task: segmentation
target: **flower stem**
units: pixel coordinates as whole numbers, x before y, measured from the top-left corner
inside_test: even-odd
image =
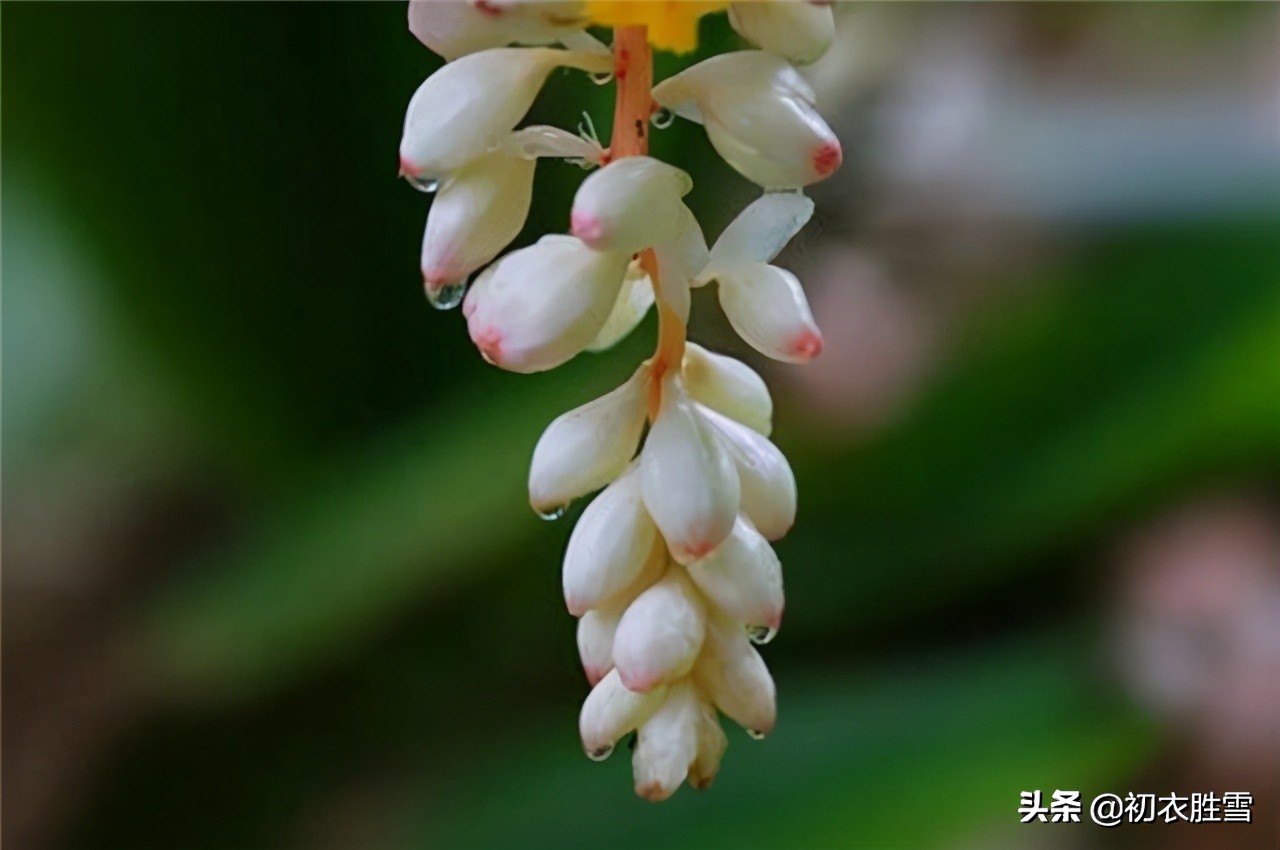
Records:
[[[646,26],[621,26],[614,29],[614,68],[617,91],[609,159],[648,154],[649,119],[653,109],[651,94],[652,82],[652,55]],[[640,264],[650,278],[654,290],[659,319],[659,340],[651,365],[653,380],[650,391],[649,408],[650,419],[656,417],[660,401],[661,378],[668,368],[679,369],[684,355],[687,330],[682,319],[664,298],[660,286],[658,265],[653,249],[645,249],[640,256]]]

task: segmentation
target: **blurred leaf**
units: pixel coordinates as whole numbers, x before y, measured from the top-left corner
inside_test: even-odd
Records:
[[[754,742],[734,728],[722,773],[711,790],[700,793],[685,787],[670,801],[655,807],[631,796],[629,754],[622,746],[605,765],[593,765],[580,753],[567,717],[535,745],[513,743],[498,762],[468,763],[466,774],[486,777],[485,782],[442,783],[454,771],[438,764],[437,777],[404,814],[413,825],[390,846],[433,848],[748,847],[865,848],[942,846],[995,825],[1015,823],[1019,791],[1038,788],[1096,790],[1120,782],[1154,744],[1151,730],[1133,714],[1100,696],[1077,634],[1057,634],[951,656],[907,668],[897,666],[833,682],[830,672],[797,681],[780,680],[780,724],[768,741]],[[485,751],[496,749],[491,735]]]

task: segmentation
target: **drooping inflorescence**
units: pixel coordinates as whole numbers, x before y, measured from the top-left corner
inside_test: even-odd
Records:
[[[582,352],[608,349],[656,308],[659,326],[658,349],[618,388],[553,420],[535,446],[528,483],[531,507],[543,516],[558,516],[569,502],[599,490],[570,536],[563,567],[565,605],[578,620],[578,648],[591,689],[580,714],[580,732],[587,755],[603,760],[622,737],[636,731],[633,767],[637,794],[652,800],[666,799],[685,781],[702,788],[714,779],[727,743],[718,715],[723,713],[758,739],[773,730],[776,714],[775,685],[756,647],[771,640],[782,622],[782,569],[770,542],[786,535],[796,516],[796,485],[788,462],[770,440],[772,401],[763,380],[746,364],[686,341],[691,288],[716,283],[721,307],[739,336],[769,358],[800,364],[821,353],[822,339],[797,278],[771,261],[814,212],[802,188],[831,174],[841,164],[841,145],[815,109],[813,90],[792,65],[817,59],[832,41],[833,19],[829,4],[812,2],[549,2],[410,0],[409,29],[449,63],[424,82],[410,101],[400,148],[400,172],[420,190],[436,192],[423,239],[421,268],[428,297],[437,308],[462,304],[471,338],[487,362],[514,372],[551,370]],[[710,142],[730,166],[764,190],[709,247],[684,199],[693,184],[687,172],[647,156],[650,121],[667,114],[703,124]],[[544,125],[516,129],[553,68],[570,67],[617,81],[612,144]],[[595,169],[576,191],[567,235],[553,235],[496,259],[519,232],[529,211],[535,160],[555,156]],[[756,47],[715,56],[653,86],[651,49],[691,50],[699,16],[726,8],[734,29]],[[611,48],[587,32],[587,26],[613,27]]]

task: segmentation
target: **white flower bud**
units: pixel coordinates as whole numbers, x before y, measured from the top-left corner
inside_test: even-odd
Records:
[[[488,361],[507,370],[526,373],[546,370],[564,363],[589,345],[603,326],[617,298],[629,259],[626,255],[593,251],[572,236],[545,236],[538,243],[505,256],[481,273],[468,293],[463,308],[471,338]]]
[[[408,14],[409,29],[416,38],[434,52],[448,60],[481,50],[517,43],[526,45],[551,44],[564,37],[566,31],[580,29],[581,2],[547,2],[525,3],[490,0],[486,2],[462,2],[458,0],[410,0]]]
[[[705,645],[694,671],[694,678],[721,711],[750,732],[761,736],[770,733],[776,724],[776,688],[765,664],[741,627],[721,616],[709,619]]]
[[[638,796],[652,803],[668,799],[685,780],[691,765],[697,759],[699,748],[700,716],[699,697],[691,682],[683,680],[669,687],[665,702],[638,730],[633,766],[635,789]]]
[[[623,684],[630,690],[643,692],[683,677],[692,667],[705,638],[706,616],[704,606],[681,568],[673,567],[658,581],[638,595],[622,616],[614,638],[613,661]]]
[[[681,221],[680,213],[681,199],[692,188],[692,180],[686,172],[648,156],[629,156],[615,160],[589,175],[583,182],[576,193],[571,215],[571,231],[594,249],[618,251],[633,254],[667,239]]]
[[[526,113],[553,67],[564,65],[594,72],[604,72],[612,69],[612,57],[601,54],[545,48],[495,48],[467,55],[440,68],[419,87],[409,103],[400,148],[401,171],[415,179],[442,178],[460,168],[468,161],[501,143]]]
[[[706,407],[700,407],[699,411],[707,418],[721,438],[735,466],[740,485],[741,509],[766,539],[775,540],[783,537],[795,522],[797,496],[794,475],[785,457],[772,442],[757,432]]]
[[[734,358],[714,353],[694,343],[687,343],[683,366],[683,376],[687,392],[692,399],[741,423],[767,437],[771,432],[772,402],[768,389],[761,377],[746,364]]]
[[[688,777],[689,784],[695,788],[704,789],[710,786],[718,773],[723,755],[727,747],[728,742],[714,705],[698,690],[698,746],[695,761],[689,766]]]
[[[645,693],[632,692],[623,686],[615,669],[606,675],[594,686],[584,703],[579,716],[580,735],[585,750],[591,758],[600,759],[606,757],[620,738],[635,729],[649,718],[665,700],[667,687],[659,687]]]
[[[621,593],[634,583],[655,556],[665,556],[665,551],[657,543],[657,529],[641,501],[639,467],[634,465],[610,485],[586,508],[570,536],[563,563],[563,588],[567,609],[575,616],[582,616],[587,610],[601,605]]]
[[[536,512],[548,513],[587,493],[602,487],[619,476],[635,454],[645,421],[649,375],[648,366],[641,366],[627,382],[607,394],[559,416],[546,429],[535,446],[529,476],[529,502]],[[614,497],[625,501],[631,494],[621,489]]]
[[[820,58],[830,47],[834,38],[834,18],[830,2],[803,2],[799,0],[772,0],[768,2],[750,1],[732,3],[729,8],[729,21],[734,30],[752,44],[797,64],[809,64]]]
[[[776,360],[795,363],[807,362],[822,352],[823,340],[798,279],[789,271],[762,262],[715,268],[715,275],[719,283],[719,299],[724,312],[737,333],[756,350]]]
[[[749,522],[739,517],[732,534],[708,555],[690,564],[687,569],[690,578],[715,606],[734,620],[753,626],[763,626],[775,631],[780,627],[784,604],[783,583],[781,565],[771,546]]]
[[[530,206],[535,164],[534,160],[511,155],[499,148],[473,159],[444,182],[434,200],[429,213],[422,246],[421,269],[427,290],[436,290],[462,282],[473,272],[493,260],[521,231]]]
[[[677,561],[687,563],[710,552],[731,532],[738,510],[740,495],[738,477],[729,453],[712,427],[695,408],[673,371],[663,379],[661,407],[649,433],[641,455],[642,491],[645,504]]]
[[[658,265],[660,288],[663,299],[681,321],[687,324],[691,303],[690,288],[694,280],[707,266],[710,256],[701,228],[691,210],[681,202],[676,213],[676,227],[668,237],[655,243],[654,249]]]
[[[677,114],[703,123],[713,146],[728,163],[747,178],[766,188],[797,188],[828,177],[840,165],[842,154],[838,139],[815,110],[813,90],[787,61],[764,51],[741,51],[712,57],[660,83],[653,90],[654,101]]]
[[[587,346],[587,351],[598,352],[611,348],[632,332],[655,303],[655,296],[650,276],[643,271],[638,261],[632,261],[628,268],[623,286],[607,320],[591,344]]]

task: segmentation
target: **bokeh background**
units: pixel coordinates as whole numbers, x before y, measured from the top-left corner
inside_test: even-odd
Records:
[[[810,72],[847,155],[842,171],[813,190],[819,212],[779,261],[801,274],[829,347],[809,368],[759,364],[700,292],[693,337],[760,365],[776,392],[776,436],[800,480],[800,522],[782,544],[789,619],[765,654],[780,686],[780,727],[762,743],[736,730],[717,785],[655,807],[632,797],[626,751],[598,766],[580,754],[575,717],[586,690],[559,590],[558,564],[572,521],[540,522],[523,499],[528,455],[549,419],[621,381],[653,343],[652,318],[620,348],[532,378],[498,372],[474,354],[460,316],[428,308],[415,265],[428,199],[395,179],[395,151],[406,100],[438,61],[408,35],[403,4],[4,4],[3,13],[4,841],[15,850],[118,848],[873,848],[1276,847],[1280,766],[1280,12],[1274,4],[841,4],[839,43]],[[1253,792],[1253,826],[1018,825],[1018,792]],[[699,128],[683,123],[655,134],[655,150],[696,176],[692,204],[712,238],[754,193],[715,157]],[[585,109],[607,134],[612,92],[569,72],[553,77],[530,119],[573,128]],[[563,228],[579,169],[544,161],[524,242]],[[721,16],[703,21],[703,51],[739,45]],[[697,58],[661,57],[660,77]]]

